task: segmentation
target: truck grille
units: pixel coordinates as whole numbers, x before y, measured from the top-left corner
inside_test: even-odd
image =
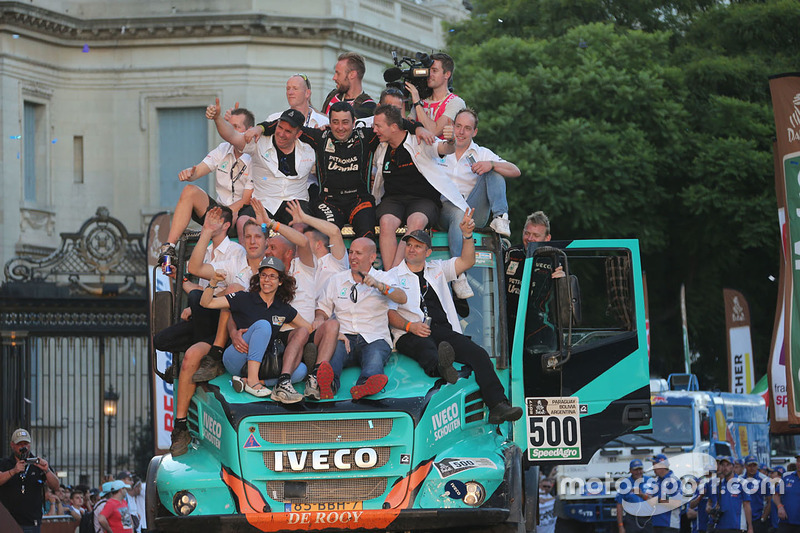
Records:
[[[376,418],[371,419],[296,421],[274,422],[263,422],[258,424],[259,433],[262,439],[275,444],[302,444],[326,442],[350,442],[375,440],[384,438],[391,432],[393,425],[393,418]]]
[[[387,447],[375,448],[378,456],[377,464],[369,468],[370,470],[384,466],[389,461],[391,453],[391,449]],[[311,467],[311,458],[307,459],[305,467],[301,470],[292,470],[286,457],[286,452],[277,452],[283,453],[284,457],[283,462],[284,466],[283,471],[286,472],[298,473],[319,472]],[[275,452],[269,451],[263,453],[264,465],[271,471],[276,471],[275,464]],[[351,471],[366,470],[359,467],[355,464],[351,464]],[[311,456],[311,450],[307,450],[308,456]]]
[[[379,497],[386,491],[387,479],[379,477],[371,478],[354,478],[342,479],[308,480],[303,482],[306,486],[305,497],[297,498],[285,498],[283,481],[267,481],[267,496],[279,502],[296,503],[324,503],[354,501],[361,501]]]

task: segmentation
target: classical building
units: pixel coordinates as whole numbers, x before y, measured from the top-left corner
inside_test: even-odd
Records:
[[[357,51],[367,58],[366,91],[376,97],[383,87],[382,71],[391,64],[391,51],[406,56],[443,49],[448,22],[468,15],[461,0],[227,0],[177,0],[166,2],[131,0],[29,0],[0,2],[0,226],[0,265],[8,265],[16,256],[38,259],[41,263],[15,264],[18,272],[12,292],[7,270],[5,301],[29,299],[45,311],[52,300],[68,293],[79,308],[106,305],[115,298],[129,299],[116,310],[139,316],[129,308],[145,287],[145,270],[134,281],[115,271],[117,287],[129,286],[125,294],[103,289],[104,276],[90,260],[84,265],[88,279],[53,274],[46,257],[63,246],[61,233],[92,229],[83,224],[90,220],[134,242],[145,232],[154,213],[172,209],[181,189],[177,171],[197,162],[220,141],[212,124],[204,118],[204,108],[218,97],[225,107],[238,102],[261,118],[286,107],[284,88],[288,76],[304,72],[312,82],[313,101],[318,107],[333,84],[331,78],[337,55],[345,51]],[[14,318],[3,312],[3,366],[19,355],[19,376],[24,376],[42,349],[55,357],[49,372],[39,370],[19,408],[28,409],[31,424],[48,430],[48,443],[75,443],[76,449],[58,456],[72,484],[83,473],[96,483],[96,455],[79,459],[77,445],[97,453],[96,431],[103,426],[101,417],[88,422],[81,413],[62,410],[86,400],[86,386],[63,378],[64,372],[85,375],[80,366],[65,368],[57,361],[63,345],[78,353],[105,349],[105,368],[134,368],[140,381],[148,379],[141,369],[147,358],[143,331],[126,323],[116,333],[95,322],[81,341],[80,318],[47,328],[25,326],[24,320],[37,322],[36,312],[20,308]],[[138,413],[129,413],[123,422],[124,402],[120,402],[119,424],[129,423],[148,409],[144,384],[128,384],[137,391]],[[58,388],[70,390],[55,400],[40,395],[53,393],[52,375],[59,375]],[[74,438],[58,431],[74,422],[78,428]],[[62,344],[56,339],[66,326],[73,341]],[[39,401],[54,407],[47,411],[30,403]],[[34,280],[27,273],[49,272]]]

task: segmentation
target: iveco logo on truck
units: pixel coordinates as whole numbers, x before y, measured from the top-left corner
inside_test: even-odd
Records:
[[[288,458],[288,467],[293,471],[301,471],[307,466],[310,456],[311,468],[315,470],[328,470],[332,468],[340,470],[348,470],[355,466],[361,469],[368,469],[376,466],[378,459],[377,452],[372,448],[359,448],[354,451],[350,449],[299,451],[275,451],[274,471],[283,471],[285,466],[284,458]]]

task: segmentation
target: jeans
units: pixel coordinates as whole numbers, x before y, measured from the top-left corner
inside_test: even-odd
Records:
[[[362,371],[356,384],[362,384],[371,376],[383,373],[385,364],[391,353],[391,347],[384,339],[378,339],[368,344],[361,335],[346,334],[350,344],[350,351],[347,352],[343,341],[338,341],[330,363],[334,371],[336,387],[339,385],[339,378],[344,367],[360,365]]]
[[[466,201],[469,206],[475,209],[472,217],[477,227],[485,227],[489,219],[490,212],[495,216],[508,213],[505,178],[494,170],[477,178],[475,186]],[[461,252],[463,239],[459,225],[463,218],[465,212],[448,201],[443,201],[439,222],[441,229],[448,231],[448,239],[451,256],[459,256]]]
[[[243,339],[248,345],[248,353],[239,352],[232,344],[227,347],[223,355],[223,363],[227,371],[234,375],[239,375],[242,370],[243,365],[248,361],[257,361],[261,363],[272,334],[272,326],[265,320],[258,320],[250,326],[243,335]]]

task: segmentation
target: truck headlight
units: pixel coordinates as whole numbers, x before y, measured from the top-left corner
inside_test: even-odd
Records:
[[[186,516],[192,513],[195,509],[197,505],[197,500],[191,492],[184,490],[177,492],[173,498],[173,506],[176,513],[182,516]]]
[[[485,490],[481,484],[474,481],[466,482],[466,493],[463,500],[465,504],[476,507],[482,504],[485,499]]]

